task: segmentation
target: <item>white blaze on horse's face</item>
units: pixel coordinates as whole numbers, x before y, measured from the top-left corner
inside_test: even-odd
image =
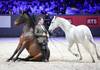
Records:
[[[55,15],[54,18],[53,18],[49,27],[49,31],[51,31],[51,32],[56,28],[58,27],[56,20],[57,17]]]
[[[17,25],[17,22],[15,20],[14,24]]]
[[[16,25],[19,25],[18,21],[17,20],[13,23]]]

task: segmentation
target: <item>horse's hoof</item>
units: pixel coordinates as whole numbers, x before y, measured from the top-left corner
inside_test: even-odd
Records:
[[[81,60],[82,60],[82,58],[78,59]]]
[[[80,55],[77,54],[73,54],[77,57]]]
[[[14,63],[16,60],[13,60]]]
[[[100,61],[100,56],[98,56],[97,57]]]
[[[94,63],[95,63],[95,60],[91,61]]]
[[[9,62],[11,60],[6,60],[6,62]]]
[[[8,62],[12,59],[8,59],[8,60],[5,61]]]
[[[12,62],[14,62],[18,59],[16,58],[12,60],[14,61]]]

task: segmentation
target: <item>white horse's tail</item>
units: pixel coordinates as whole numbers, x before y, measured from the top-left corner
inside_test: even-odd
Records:
[[[89,28],[87,35],[87,38],[95,47],[96,45],[94,41],[93,36]]]
[[[96,52],[97,57],[100,61],[100,57],[97,51],[97,48],[95,43],[91,32],[89,28],[88,32],[89,32],[87,36],[87,37],[90,42],[94,47],[95,52]]]
[[[87,27],[87,30],[85,32],[86,37],[89,41],[90,40],[94,42],[93,36],[90,29]]]

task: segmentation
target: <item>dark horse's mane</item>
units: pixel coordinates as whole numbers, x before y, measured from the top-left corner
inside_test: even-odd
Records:
[[[36,23],[38,23],[36,21],[36,17],[33,13],[32,16],[26,11],[24,11],[23,14],[29,15],[28,16],[30,20],[29,28],[30,27],[34,28],[33,29],[33,31],[34,31]]]

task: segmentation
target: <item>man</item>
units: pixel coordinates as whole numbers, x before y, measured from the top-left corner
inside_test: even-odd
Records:
[[[35,34],[38,40],[39,44],[41,48],[42,54],[43,54],[42,61],[49,61],[50,53],[50,51],[48,47],[48,39],[49,35],[47,30],[45,29],[44,24],[43,26],[44,21],[42,17],[40,17],[38,23],[35,27]]]

